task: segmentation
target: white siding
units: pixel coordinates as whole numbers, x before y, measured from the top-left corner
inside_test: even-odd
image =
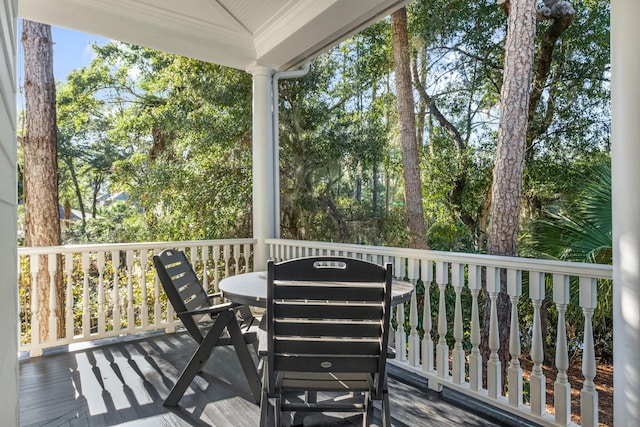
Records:
[[[2,414],[2,426],[18,426],[18,339],[17,256],[16,239],[17,220],[16,159],[17,155],[16,136],[16,76],[15,72],[17,36],[16,32],[17,0],[3,0],[0,4],[0,273],[0,343],[0,385],[0,414]]]

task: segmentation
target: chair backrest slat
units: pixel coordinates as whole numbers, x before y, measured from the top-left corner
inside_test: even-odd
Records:
[[[334,340],[327,339],[323,340],[276,340],[275,349],[276,354],[299,354],[304,353],[320,355],[333,355],[337,354],[378,356],[381,350],[379,341],[349,340],[336,339]]]
[[[274,299],[328,300],[333,300],[337,298],[342,301],[350,301],[354,302],[363,301],[381,301],[384,297],[384,283],[373,283],[355,284],[355,282],[339,285],[329,282],[313,285],[314,282],[282,282],[283,285],[274,287]]]
[[[275,310],[274,314],[275,318],[324,319],[365,319],[381,321],[384,314],[382,305],[375,305],[347,304],[343,302],[339,304],[334,303],[314,302],[304,303],[284,304],[275,301]]]
[[[280,321],[275,323],[274,328],[274,335],[283,337],[290,336],[311,336],[315,334],[326,337],[336,337],[340,336],[347,337],[379,338],[382,332],[380,322],[360,322],[354,321],[348,322],[319,322],[305,321],[307,322],[293,321],[288,322]]]
[[[275,371],[284,371],[318,373],[328,372],[339,373],[368,373],[377,372],[379,368],[379,358],[360,355],[355,355],[351,357],[332,357],[325,355],[320,356],[297,357],[283,356],[275,356],[272,363]]]
[[[168,274],[170,275],[173,282],[173,286],[179,290],[186,286],[199,281],[195,274],[191,273],[182,273],[178,275],[174,274],[171,270],[167,270]]]
[[[377,269],[370,268],[373,263],[352,258],[336,257],[326,257],[318,257],[298,258],[280,263],[275,266],[277,280],[290,281],[322,281],[329,282],[333,281],[342,282],[379,282],[384,283],[385,279],[385,269],[381,266]]]

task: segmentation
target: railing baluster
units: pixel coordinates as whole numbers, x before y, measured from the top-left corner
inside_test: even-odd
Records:
[[[53,342],[57,341],[57,315],[56,311],[57,307],[57,288],[56,284],[57,268],[57,259],[58,255],[52,253],[47,255],[48,259],[49,287],[49,317],[48,322],[49,328],[48,341]]]
[[[189,260],[198,277],[202,277],[202,275],[198,274],[198,252],[197,247],[193,246],[192,245],[189,249],[189,255],[188,253]],[[185,252],[186,254],[186,249]]]
[[[584,378],[583,387],[580,394],[581,404],[581,423],[585,426],[598,426],[598,395],[593,381],[596,374],[596,366],[593,337],[592,324],[592,319],[593,313],[597,305],[597,283],[596,279],[587,277],[580,277],[579,281],[580,295],[580,305],[582,308],[584,316],[584,332],[582,362],[582,370]]]
[[[230,264],[229,266],[230,258],[230,250],[229,245],[224,245],[223,247],[223,251],[225,270],[225,277],[231,276],[230,271]]]
[[[567,305],[570,300],[570,280],[569,276],[561,274],[553,274],[553,297],[558,313],[558,324],[556,342],[555,364],[558,371],[554,385],[554,400],[555,422],[560,425],[568,425],[571,421],[571,386],[568,380],[567,372],[569,365],[568,349],[565,314]]]
[[[40,336],[39,300],[38,284],[39,268],[39,255],[30,255],[31,285],[31,345],[30,356],[42,356],[42,350]]]
[[[98,282],[98,308],[97,312],[98,320],[98,335],[104,335],[106,331],[105,303],[104,285],[105,251],[98,251],[97,254]]]
[[[407,360],[406,341],[406,334],[405,330],[404,325],[405,314],[404,303],[396,305],[396,313],[397,329],[395,335],[395,346],[397,354],[396,357],[398,360],[405,361]]]
[[[508,369],[508,396],[510,405],[516,407],[522,406],[523,398],[522,370],[520,364],[519,357],[521,353],[520,334],[520,330],[518,314],[518,302],[522,292],[521,281],[521,270],[507,269],[507,292],[509,296],[511,304],[510,341],[509,343],[510,361]]]
[[[487,363],[487,385],[488,395],[492,398],[496,399],[502,395],[501,386],[501,364],[497,353],[500,347],[498,335],[497,299],[500,288],[500,268],[494,267],[487,267],[486,273],[487,277],[486,287],[491,302],[490,313],[489,338],[490,357]]]
[[[141,327],[145,328],[149,325],[148,318],[149,314],[148,310],[147,299],[147,279],[146,272],[147,274],[148,256],[148,249],[141,249],[139,254],[140,256],[140,269],[141,271],[140,276],[141,298]]]
[[[133,295],[133,260],[134,262],[133,250],[127,250],[126,253],[127,284],[127,329],[131,332],[135,327],[135,315]]]
[[[244,244],[243,247],[244,268],[244,269],[243,273],[247,273],[251,271],[250,264],[250,255],[251,249],[249,244]]]
[[[90,260],[89,253],[83,250],[82,255],[82,261],[83,285],[82,302],[83,300],[82,309],[82,331],[85,338],[89,337],[91,332],[90,327],[91,320],[90,311],[90,303],[89,280],[89,272]]]
[[[155,273],[155,266],[154,269],[154,325],[159,326],[162,322],[162,311],[161,298],[160,298],[162,290],[160,288],[160,282],[157,273]],[[158,254],[162,251],[159,249],[153,249],[153,256]],[[167,316],[167,321],[169,320]]]
[[[202,252],[202,261],[203,265],[202,272],[202,285],[206,292],[211,293],[215,291],[215,289],[210,289],[209,273],[208,269],[209,257],[209,246],[206,245],[201,248]]]
[[[479,350],[481,340],[478,301],[478,297],[481,286],[481,266],[469,264],[468,269],[468,286],[470,290],[472,298],[470,342],[472,346],[471,353],[469,357],[469,382],[471,390],[476,391],[482,389],[482,357]]]
[[[234,274],[236,275],[240,273],[239,263],[240,257],[240,246],[238,245],[233,245],[233,255],[235,263],[235,272]]]
[[[73,286],[73,252],[65,252],[65,268],[67,277],[66,298],[66,340],[72,340],[75,335],[74,307]]]
[[[397,353],[396,357],[402,361],[407,361],[407,343],[405,327],[405,304],[403,303],[396,306],[396,314],[397,328],[395,336],[395,346]],[[395,278],[404,279],[404,266],[400,257],[395,258],[393,274],[394,273]],[[393,262],[390,260],[386,262]]]
[[[177,323],[175,314],[173,310],[173,306],[171,304],[167,303],[166,308],[167,306],[167,324],[164,329],[166,333],[174,333],[176,330],[176,325]],[[157,273],[156,276],[157,278]]]
[[[546,413],[546,379],[541,366],[544,359],[540,309],[545,296],[545,277],[544,273],[536,272],[529,272],[529,294],[533,307],[533,317],[532,334],[530,355],[533,363],[533,367],[530,377],[530,400],[531,412],[536,415],[541,416]]]
[[[113,290],[112,288],[114,305],[113,310],[113,330],[115,334],[118,334],[121,329],[121,315],[120,292],[119,277],[120,255],[120,250],[113,250],[112,253],[113,284]]]
[[[409,358],[409,362],[412,366],[416,366],[419,364],[420,338],[417,330],[418,324],[417,293],[414,291],[411,296],[410,309],[410,331],[408,344]],[[412,258],[408,258],[408,277],[415,290],[419,274],[419,260]]]
[[[401,279],[402,281],[405,277],[405,258],[400,257],[396,257],[392,260],[387,261],[389,262],[393,262],[394,266],[393,275],[397,278]]]
[[[438,330],[439,339],[436,348],[436,369],[438,377],[444,379],[449,377],[449,350],[446,338],[448,327],[446,313],[446,298],[445,293],[448,282],[448,263],[440,261],[436,263],[436,281],[438,285],[439,291]]]
[[[214,273],[214,282],[215,284],[214,289],[216,290],[218,289],[218,285],[220,278],[219,264],[220,260],[220,247],[217,245],[215,245],[212,250],[213,259]]]
[[[461,384],[465,382],[465,353],[462,344],[463,335],[462,314],[461,294],[464,283],[464,265],[459,263],[452,263],[451,268],[451,281],[455,294],[454,321],[453,333],[454,339],[454,347],[452,351],[452,377],[454,384]]]
[[[274,246],[274,251],[272,255],[275,261],[278,262],[281,260],[282,260],[282,245],[278,244]]]
[[[424,334],[422,344],[422,367],[424,372],[434,373],[434,346],[432,332],[432,313],[431,306],[430,289],[433,278],[433,263],[429,260],[421,260],[421,278],[424,285],[423,323]],[[440,390],[441,386],[434,381],[429,381],[429,387],[434,390]]]
[[[198,268],[194,266],[196,266],[198,262],[198,247],[196,246],[193,246],[189,247],[189,259],[191,264],[194,268]]]

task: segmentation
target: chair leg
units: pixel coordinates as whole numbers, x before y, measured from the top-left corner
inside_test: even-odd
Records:
[[[281,397],[279,396],[274,399],[274,410],[275,426],[277,427],[281,427],[282,425],[282,420],[281,401]]]
[[[383,427],[391,427],[391,419],[389,403],[389,399],[388,390],[385,389],[383,392],[382,400],[381,404],[382,420]]]
[[[363,416],[363,427],[369,427],[371,424],[373,416],[373,403],[371,399],[370,393],[366,393],[364,404],[365,404],[365,410]]]
[[[260,420],[260,427],[269,427],[275,425],[273,417],[273,412],[270,408],[270,404],[267,391],[268,390],[264,389],[262,391],[260,406],[261,411]]]
[[[255,363],[249,351],[247,343],[234,316],[229,323],[227,327],[230,337],[240,363],[248,382],[255,402],[259,404],[260,403],[262,386]]]
[[[235,310],[239,313],[242,318],[243,319],[242,324],[251,324],[253,321],[254,317],[249,306],[247,305],[242,305],[235,308]]]
[[[210,355],[217,343],[225,328],[235,316],[231,309],[220,313],[204,339],[201,343],[164,402],[164,406],[176,406],[195,376],[201,371],[202,367],[207,361]]]

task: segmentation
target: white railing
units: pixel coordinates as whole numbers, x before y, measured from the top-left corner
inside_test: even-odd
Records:
[[[581,426],[598,426],[598,397],[594,384],[596,369],[592,324],[599,281],[610,285],[613,270],[609,266],[470,254],[318,242],[271,239],[266,241],[270,258],[281,260],[310,255],[341,255],[394,264],[394,276],[410,281],[417,289],[410,302],[397,307],[394,322],[397,360],[390,362],[428,379],[430,389],[439,390],[444,386],[471,396],[487,404],[547,426],[572,425],[571,395],[572,387],[568,380],[569,342],[565,318],[568,308],[580,308],[584,325],[581,341],[575,348],[581,353],[583,382],[579,397]],[[155,330],[174,331],[178,323],[152,269],[151,256],[166,248],[185,249],[205,288],[215,292],[219,279],[253,269],[254,239],[67,246],[42,248],[19,248],[21,340],[20,350],[39,357],[45,349],[78,342]],[[484,297],[495,302],[500,286],[501,271],[505,272],[511,307],[510,359],[506,381],[508,392],[501,388],[497,316],[492,303],[489,325],[481,325],[480,320]],[[558,321],[555,330],[555,380],[551,403],[546,400],[546,380],[543,369],[543,336],[541,315],[543,302],[555,308]],[[49,307],[49,325],[56,325],[62,315],[65,327],[59,338],[52,334],[40,339],[40,308],[44,305]],[[483,364],[479,349],[481,327],[488,327],[491,354],[487,363],[487,383],[483,386]],[[533,365],[527,380],[523,375],[518,359],[524,342]],[[39,299],[36,284],[40,275],[48,277],[49,291]],[[525,330],[519,317],[523,308],[531,313]],[[56,313],[57,295],[65,299],[64,313]]]
[[[592,329],[592,319],[596,304],[598,280],[611,287],[612,266],[434,251],[274,239],[267,241],[270,257],[279,261],[296,257],[318,255],[332,255],[356,257],[380,263],[393,262],[394,276],[408,280],[415,286],[421,282],[427,292],[414,292],[408,307],[401,305],[396,309],[396,324],[409,326],[396,328],[395,341],[398,354],[394,363],[428,379],[430,389],[440,390],[445,386],[471,396],[485,403],[530,420],[547,426],[572,425],[571,386],[568,380],[569,356],[565,314],[572,301],[578,301],[583,317],[584,327],[581,348],[583,385],[580,391],[580,425],[598,426],[598,395],[593,382],[596,372],[596,362]],[[506,271],[507,289],[511,304],[509,352],[511,356],[506,381],[508,392],[503,392],[500,379],[501,369],[497,354],[499,350],[498,326],[495,300],[500,289],[501,271]],[[541,307],[546,298],[555,307],[557,314],[555,365],[556,378],[552,392],[554,402],[546,402],[546,379],[542,368],[543,350]],[[482,385],[483,364],[479,349],[481,330],[479,297],[491,300],[489,328],[489,346],[491,354],[487,363],[487,385]],[[529,340],[529,355],[533,365],[528,381],[527,404],[524,398],[524,379],[519,360],[522,340]],[[525,332],[520,328],[519,309],[524,303],[533,313],[531,325]],[[527,299],[523,299],[523,278],[528,285]],[[452,295],[453,307],[446,307],[447,295]],[[461,295],[468,291],[467,305],[463,306]],[[577,295],[570,295],[571,283],[575,284]],[[452,336],[453,348],[449,349],[447,335]],[[463,312],[470,319],[465,330]],[[431,301],[436,296],[439,306],[432,306]],[[432,318],[436,318],[437,330],[433,327]]]
[[[162,329],[172,333],[177,323],[171,306],[167,301],[153,268],[152,256],[167,248],[181,249],[186,251],[205,288],[212,292],[217,290],[218,281],[227,276],[252,270],[253,239],[121,244],[77,245],[18,249],[19,261],[21,352],[27,352],[32,356],[41,356],[45,349],[84,341]],[[64,325],[57,334],[55,326],[51,326],[49,334],[40,334],[40,319],[43,306],[48,308],[48,325]],[[44,278],[48,283],[48,292],[37,291],[37,283]],[[56,311],[59,298],[64,298],[63,312]]]

